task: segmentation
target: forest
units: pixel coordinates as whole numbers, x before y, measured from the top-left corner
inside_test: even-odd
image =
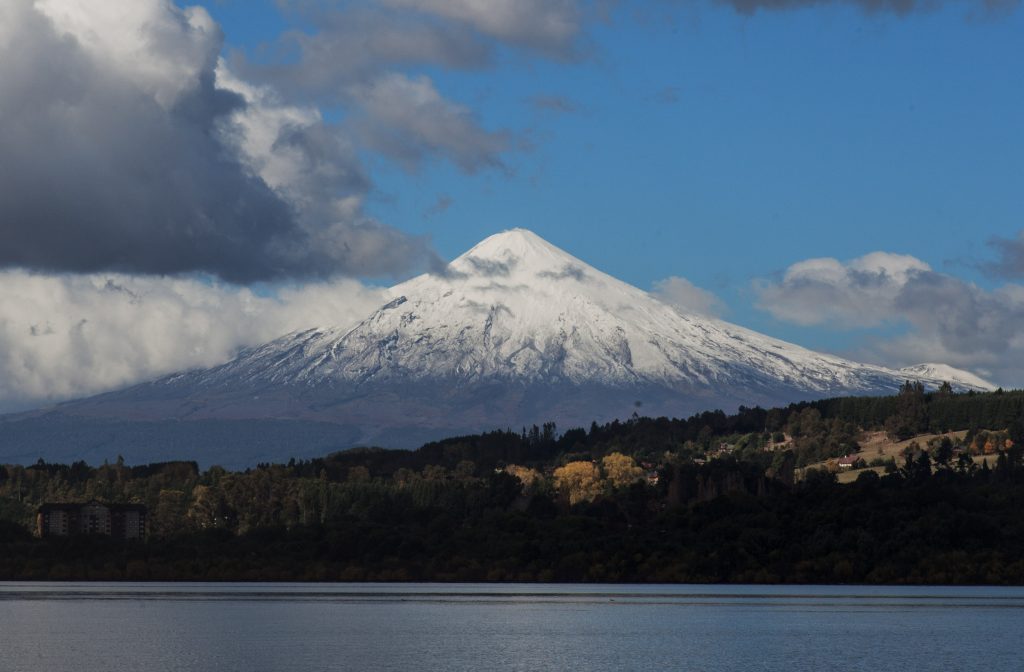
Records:
[[[121,460],[104,465],[38,463],[0,466],[0,579],[255,580],[365,581],[369,580],[1024,584],[1024,523],[1018,513],[1024,503],[1024,392],[966,393],[930,392],[910,382],[895,396],[831,399],[772,409],[740,408],[737,413],[707,412],[686,419],[638,418],[560,432],[553,424],[447,439],[412,450],[356,449],[310,460],[258,465],[239,473],[182,462],[129,466]],[[45,502],[83,502],[144,503],[149,511],[148,538],[132,542],[97,536],[34,538],[35,509]],[[950,430],[968,430],[961,439],[924,442],[882,471],[865,469],[853,483],[840,486],[831,470],[802,467],[859,451],[858,437],[866,430],[886,431],[894,440]]]

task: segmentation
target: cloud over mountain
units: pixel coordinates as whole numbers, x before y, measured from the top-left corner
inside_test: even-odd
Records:
[[[932,270],[925,262],[908,255],[875,252],[844,263],[834,258],[816,258],[797,262],[787,268],[780,279],[773,281],[760,280],[754,285],[758,293],[760,306],[777,318],[805,326],[824,324],[851,326],[877,326],[898,316],[896,301],[901,292],[914,277]]]
[[[385,300],[383,290],[367,287],[354,280],[337,280],[280,289],[275,297],[262,296],[244,288],[192,279],[173,279],[116,274],[46,275],[14,270],[0,272],[0,400],[0,412],[103,391],[178,370],[215,365],[232,357],[242,347],[254,345],[288,332],[317,325],[352,324]]]
[[[685,278],[673,276],[659,281],[654,284],[654,295],[664,302],[677,307],[685,311],[712,317],[719,317],[724,313],[725,307],[721,300],[711,292],[697,286]]]
[[[1024,377],[1024,287],[1012,283],[991,290],[944,273],[933,271],[926,263],[912,256],[877,252],[844,263],[832,258],[810,259],[793,264],[777,279],[762,279],[754,282],[760,308],[778,319],[805,326],[824,326],[842,329],[896,326],[906,331],[890,337],[875,336],[862,347],[861,354],[899,365],[922,361],[940,361],[977,370],[1008,386]]]

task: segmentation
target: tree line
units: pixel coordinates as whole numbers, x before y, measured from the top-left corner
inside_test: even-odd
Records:
[[[827,400],[768,410],[741,408],[736,414],[710,412],[679,420],[639,417],[559,433],[554,424],[447,439],[410,451],[363,449],[233,472],[183,461],[139,466],[36,463],[0,466],[0,578],[66,579],[691,581],[1024,583],[1024,523],[1018,522],[1024,477],[1018,441],[1022,393],[971,394],[927,393],[910,383],[894,397]],[[866,471],[854,485],[841,486],[826,472],[809,471],[802,482],[794,482],[794,468],[824,455],[852,450],[861,429],[899,430],[910,421],[915,430],[974,428],[975,438],[997,429],[990,463],[957,462],[940,441],[909,454],[885,476]],[[150,538],[139,543],[89,537],[35,540],[29,533],[37,505],[49,501],[90,501],[146,503],[150,513]]]

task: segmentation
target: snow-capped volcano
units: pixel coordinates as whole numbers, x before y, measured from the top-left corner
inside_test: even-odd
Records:
[[[212,370],[166,379],[165,384],[177,385],[184,379],[206,388],[255,383],[305,387],[328,385],[367,387],[379,384],[445,381],[453,386],[493,382],[631,387],[653,385],[678,389],[715,388],[717,394],[734,396],[739,402],[772,399],[777,389],[779,402],[792,400],[795,391],[814,396],[893,391],[909,376],[935,386],[946,380],[968,389],[989,389],[992,385],[969,373],[939,365],[922,365],[897,371],[821,354],[718,320],[680,311],[643,291],[599,271],[526,230],[514,229],[489,237],[450,263],[446,275],[426,274],[391,288],[392,300],[352,329],[318,329],[293,334],[248,352],[232,362]]]
[[[453,261],[444,274],[426,274],[392,287],[391,300],[353,328],[320,328],[291,334],[243,353],[223,366],[174,375],[129,389],[62,405],[59,412],[69,416],[114,419],[194,421],[269,419],[324,423],[346,429],[344,443],[413,446],[429,438],[555,420],[562,428],[633,414],[682,416],[702,410],[788,403],[794,400],[852,394],[892,393],[909,377],[934,387],[947,380],[958,389],[992,389],[991,385],[967,372],[932,364],[898,370],[856,363],[777,340],[726,322],[683,312],[594,268],[526,230],[514,229],[489,237]]]

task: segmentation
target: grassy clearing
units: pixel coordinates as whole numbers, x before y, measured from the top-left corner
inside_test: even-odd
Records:
[[[860,455],[866,463],[879,459],[888,460],[895,459],[898,466],[902,466],[904,461],[904,452],[913,442],[924,448],[931,440],[949,436],[954,442],[960,441],[967,435],[967,429],[945,433],[924,434],[902,441],[894,441],[888,438],[884,431],[864,432],[858,442],[861,446]],[[809,465],[805,468],[825,469],[836,472],[838,483],[852,483],[865,471],[874,471],[880,475],[884,475],[884,467],[869,467],[843,470],[838,467],[838,459],[834,458]],[[976,455],[971,458],[978,466],[987,459],[990,467],[994,465],[996,455]]]

